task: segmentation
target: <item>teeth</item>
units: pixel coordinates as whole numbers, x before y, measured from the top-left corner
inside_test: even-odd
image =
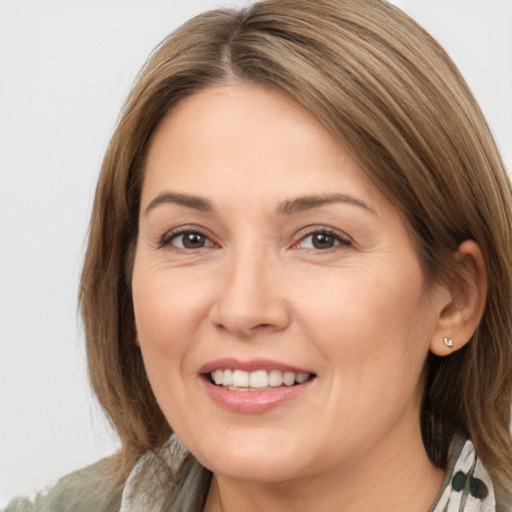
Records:
[[[228,369],[224,370],[218,369],[211,372],[211,377],[216,385],[225,387],[231,390],[238,390],[255,391],[271,387],[290,386],[303,383],[309,379],[312,374],[306,373],[285,372],[278,370],[272,370],[268,372],[265,370],[259,370],[252,372],[247,372],[243,370],[232,370]]]
[[[215,370],[212,374],[212,378],[214,381],[216,385],[221,385],[223,382],[223,371],[221,370]]]
[[[268,373],[264,370],[261,370],[250,373],[249,380],[249,387],[254,388],[264,388],[268,387],[269,381],[268,377]]]
[[[298,384],[302,383],[308,380],[310,374],[306,373],[300,373],[296,375],[295,379]]]
[[[282,372],[278,370],[273,370],[269,372],[269,374],[268,381],[270,386],[277,387],[282,385],[283,381],[283,372]]]
[[[285,372],[283,376],[283,383],[287,386],[292,386],[295,382],[295,373],[291,372]]]
[[[233,384],[233,371],[229,369],[223,371],[222,384],[224,385],[228,385],[228,386]]]
[[[249,373],[245,371],[241,370],[235,370],[233,373],[232,378],[233,382],[232,385],[236,387],[249,387]],[[223,381],[222,384],[224,384]]]

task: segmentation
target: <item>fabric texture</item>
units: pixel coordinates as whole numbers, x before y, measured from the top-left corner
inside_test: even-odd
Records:
[[[428,512],[496,512],[496,505],[493,485],[487,472],[476,454],[472,443],[468,440],[463,443],[456,438],[452,451],[451,463],[442,488],[434,504]]]
[[[13,500],[3,512],[98,512],[200,512],[207,485],[209,480],[204,478],[205,470],[191,458],[187,451],[176,438],[172,437],[166,445],[156,453],[147,453],[138,462],[128,477],[121,496],[107,496],[103,493],[95,492],[99,485],[98,477],[104,465],[103,461],[65,477],[48,493],[37,497],[34,504],[26,499]],[[444,483],[434,503],[428,512],[501,512],[496,506],[494,490],[489,476],[477,455],[471,442],[457,438],[452,445],[449,466]],[[184,491],[179,499],[169,502],[169,491],[172,474],[184,463],[184,476],[178,484]]]
[[[92,465],[70,474],[59,480],[56,485],[47,492],[38,494],[33,502],[25,498],[19,498],[12,500],[3,512],[118,512],[120,508],[121,496],[109,490],[110,484],[103,477],[109,464],[109,459],[104,459]]]

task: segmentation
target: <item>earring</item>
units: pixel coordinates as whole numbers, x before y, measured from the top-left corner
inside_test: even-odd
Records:
[[[452,348],[454,347],[454,342],[452,338],[445,337],[443,340],[444,343],[447,347]]]

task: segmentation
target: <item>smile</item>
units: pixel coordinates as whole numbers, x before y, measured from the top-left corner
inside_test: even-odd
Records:
[[[225,358],[211,361],[200,368],[198,373],[201,377],[199,381],[210,398],[220,407],[231,412],[246,414],[261,414],[296,400],[302,396],[306,396],[317,380],[317,375],[308,368],[295,367],[286,363],[263,359],[257,359],[249,361],[243,361],[231,358]]]
[[[286,386],[290,387],[296,385],[301,384],[312,378],[312,374],[308,373],[299,373],[274,369],[269,371],[263,369],[250,372],[240,369],[216,369],[210,373],[211,381],[216,385],[232,391],[262,391],[271,388]]]

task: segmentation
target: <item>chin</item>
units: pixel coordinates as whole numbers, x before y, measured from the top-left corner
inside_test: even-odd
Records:
[[[282,460],[274,456],[270,457],[265,457],[260,454],[257,461],[254,457],[247,458],[241,457],[233,457],[218,461],[207,466],[215,475],[235,480],[257,483],[278,483],[293,480],[301,477],[300,469],[293,459]]]
[[[206,445],[194,447],[190,450],[201,464],[217,475],[237,480],[265,483],[275,483],[294,479],[300,477],[302,466],[311,467],[311,464],[297,464],[302,460],[307,460],[299,444],[290,438],[290,433],[287,434],[288,440],[279,435],[270,436],[267,432],[260,436],[251,436],[247,432],[240,437],[234,434],[232,441],[225,440],[221,443],[212,440]]]

